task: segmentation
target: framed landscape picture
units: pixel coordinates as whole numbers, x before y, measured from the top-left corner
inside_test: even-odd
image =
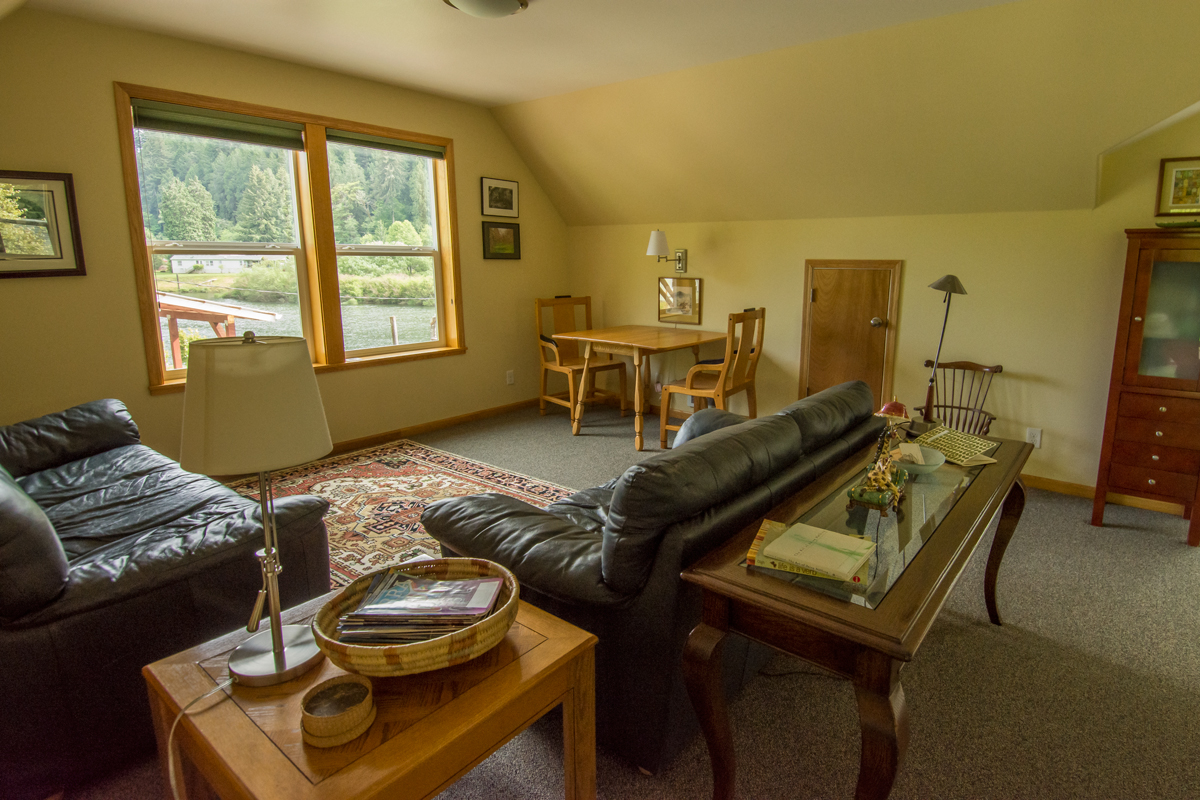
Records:
[[[518,182],[484,177],[481,180],[482,214],[486,216],[498,216],[515,218],[519,216]]]
[[[483,230],[483,258],[488,259],[521,259],[521,254],[519,224],[515,223],[486,222],[482,222]]]
[[[1158,201],[1155,216],[1200,215],[1200,157],[1161,159],[1160,166]]]
[[[660,322],[665,322],[701,325],[702,300],[701,291],[701,279],[697,278],[663,277],[658,279],[658,318]]]
[[[0,171],[0,278],[41,277],[75,275],[85,275],[84,263],[71,174],[10,171]]]

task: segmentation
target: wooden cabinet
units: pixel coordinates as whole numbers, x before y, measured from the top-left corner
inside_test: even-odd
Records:
[[[1107,491],[1182,505],[1189,522],[1188,544],[1200,546],[1200,515],[1192,512],[1200,500],[1200,276],[1200,229],[1186,230],[1127,230],[1128,250],[1099,471],[1094,501],[1092,525],[1102,525]]]

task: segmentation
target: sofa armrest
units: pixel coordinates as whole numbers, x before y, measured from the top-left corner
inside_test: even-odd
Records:
[[[433,503],[423,511],[421,520],[426,532],[458,554],[494,561],[510,569],[521,583],[560,600],[597,605],[614,606],[624,604],[630,597],[614,591],[603,581],[601,569],[601,536],[599,532],[590,532],[566,520],[507,495],[489,493],[480,495],[450,498]]]
[[[123,402],[113,399],[105,399],[82,404],[65,410],[0,428],[0,464],[15,478],[52,468],[115,448],[140,442],[139,431]]]

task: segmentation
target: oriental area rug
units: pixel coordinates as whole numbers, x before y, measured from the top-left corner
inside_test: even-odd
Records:
[[[489,492],[503,493],[540,507],[572,494],[573,490],[405,440],[316,461],[299,467],[270,473],[275,497],[303,494],[319,496],[331,504],[325,519],[329,538],[332,588],[342,587],[362,575],[422,554],[440,556],[439,544],[424,532],[419,519],[426,505],[440,499]],[[230,487],[247,497],[258,499],[257,477],[231,482]]]

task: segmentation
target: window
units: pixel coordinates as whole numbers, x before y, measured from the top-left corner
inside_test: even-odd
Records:
[[[451,140],[244,104],[117,84],[118,116],[122,130],[128,202],[139,272],[139,289],[152,391],[180,388],[186,376],[187,346],[195,339],[243,334],[305,336],[318,371],[464,352],[453,225]]]

